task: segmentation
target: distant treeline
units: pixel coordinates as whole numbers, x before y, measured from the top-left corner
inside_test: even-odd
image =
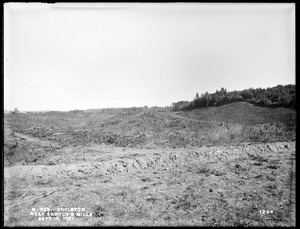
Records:
[[[255,105],[267,107],[279,107],[296,108],[296,92],[295,85],[290,84],[285,86],[281,85],[274,87],[264,89],[260,88],[255,89],[251,88],[240,91],[233,91],[229,92],[222,87],[219,91],[217,89],[215,93],[210,93],[206,92],[200,96],[197,93],[193,101],[180,101],[172,104],[172,111],[191,110],[199,108],[215,106],[219,106],[234,102],[245,101]]]

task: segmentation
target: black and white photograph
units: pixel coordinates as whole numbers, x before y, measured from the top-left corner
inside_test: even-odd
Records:
[[[4,172],[2,190],[3,227],[109,226],[145,226],[250,227],[296,227],[296,120],[295,3],[125,3],[3,3],[3,128],[2,167]]]

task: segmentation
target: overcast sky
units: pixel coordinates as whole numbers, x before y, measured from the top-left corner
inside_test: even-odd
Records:
[[[295,4],[242,4],[167,3],[153,4],[111,3],[73,4],[67,3],[55,4],[27,3],[17,4],[9,3],[4,5],[4,109],[11,110],[17,108],[21,110],[66,110],[113,107],[166,106],[181,100],[192,100],[196,93],[213,92],[223,87],[230,91],[251,88],[263,88],[275,86],[279,84],[295,84]]]

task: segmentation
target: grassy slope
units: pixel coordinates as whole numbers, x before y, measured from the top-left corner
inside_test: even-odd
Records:
[[[292,124],[293,126],[295,123],[296,113],[294,110],[285,108],[267,108],[255,106],[249,103],[245,102],[237,102],[218,107],[214,107],[198,109],[192,111],[184,112],[178,112],[180,115],[200,120],[209,120],[213,119],[220,122],[237,122],[243,124],[249,125],[253,125],[267,122],[272,123],[279,122],[288,125]]]

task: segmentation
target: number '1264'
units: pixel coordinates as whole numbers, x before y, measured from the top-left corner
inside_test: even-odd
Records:
[[[273,214],[274,213],[273,210],[259,210],[260,214]]]

